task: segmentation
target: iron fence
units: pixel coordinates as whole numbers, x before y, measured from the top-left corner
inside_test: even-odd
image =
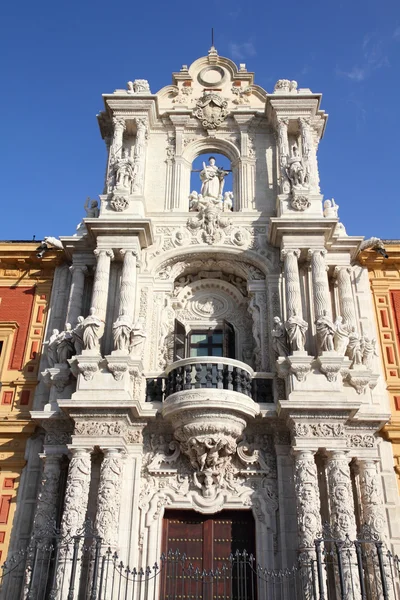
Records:
[[[315,550],[301,555],[298,563],[289,569],[268,569],[259,564],[254,556],[244,551],[214,561],[214,568],[206,570],[177,549],[161,556],[159,561],[144,568],[133,568],[124,562],[117,553],[103,547],[101,540],[87,523],[77,536],[63,536],[56,530],[51,538],[35,538],[28,548],[12,555],[2,567],[2,597],[14,600],[400,600],[400,559],[384,549],[381,541],[365,536],[354,541],[347,538],[340,540],[331,535],[326,535],[315,541]],[[12,583],[20,580],[20,588]]]

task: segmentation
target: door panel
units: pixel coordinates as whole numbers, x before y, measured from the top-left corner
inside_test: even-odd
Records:
[[[237,551],[255,554],[255,532],[254,521],[251,511],[223,511],[216,516],[203,515],[190,511],[166,511],[164,516],[163,539],[163,552],[167,555],[171,553],[162,577],[160,599],[165,600],[171,600],[177,596],[183,600],[188,600],[194,596],[200,600],[208,600],[223,597],[228,593],[237,596],[231,586],[235,587],[236,573],[219,579],[210,578],[194,574],[195,569],[199,569],[199,573],[219,570],[222,573],[231,573],[231,562],[229,557]],[[186,555],[186,560],[182,562],[182,555]]]

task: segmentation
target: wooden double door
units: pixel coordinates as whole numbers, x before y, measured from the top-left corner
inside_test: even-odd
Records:
[[[237,598],[236,588],[249,583],[251,575],[250,565],[243,562],[243,552],[255,555],[255,525],[251,511],[223,511],[215,515],[203,515],[193,511],[171,511],[165,511],[163,531],[163,551],[167,559],[162,579],[161,592],[161,600],[198,598],[204,600],[211,600],[211,598]],[[231,555],[235,556],[238,550],[241,556],[238,563],[232,562]]]

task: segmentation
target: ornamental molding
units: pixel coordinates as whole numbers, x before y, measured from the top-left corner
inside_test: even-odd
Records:
[[[86,420],[76,420],[73,435],[85,437],[121,437],[129,444],[141,444],[143,441],[143,429],[145,425],[144,423],[130,424],[125,420],[115,421],[116,416],[114,414],[112,421],[90,419]]]

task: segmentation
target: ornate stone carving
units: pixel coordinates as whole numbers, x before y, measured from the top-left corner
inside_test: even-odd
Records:
[[[329,493],[331,520],[331,527],[334,537],[344,541],[347,535],[351,541],[355,540],[357,536],[357,532],[352,488],[349,464],[349,457],[343,452],[337,451],[328,453],[327,464],[326,463],[327,472],[327,478]],[[348,552],[349,559],[343,562],[343,574],[345,593],[344,600],[350,600],[355,597],[358,599],[361,595],[357,570],[357,563],[354,549],[349,547]]]
[[[49,387],[55,386],[57,392],[62,393],[65,388],[70,382],[70,370],[67,364],[62,364],[52,368],[45,369],[45,371],[41,372],[41,375],[45,384]]]
[[[300,560],[306,564],[313,560],[315,555],[314,542],[321,535],[322,525],[321,527],[320,504],[318,474],[313,452],[300,450],[294,452],[295,492],[297,507],[297,517],[299,541]],[[304,593],[304,598],[313,598],[313,579],[312,574],[307,568],[305,578],[302,579],[302,585]]]
[[[345,355],[346,351],[349,341],[349,335],[348,328],[343,325],[343,318],[340,316],[338,316],[335,322],[334,326],[335,330],[334,337],[334,348],[338,355],[343,356]]]
[[[304,211],[311,206],[311,203],[307,195],[303,193],[298,193],[297,191],[293,191],[292,194],[291,205],[295,210],[303,212]]]
[[[130,338],[132,330],[132,325],[131,318],[123,312],[122,312],[114,323],[112,329],[113,333],[114,347],[115,350],[123,352],[128,353],[128,350],[130,342]]]
[[[100,477],[97,500],[97,511],[96,515],[95,528],[98,534],[102,539],[104,545],[108,547],[115,548],[118,542],[118,535],[119,515],[121,503],[122,472],[123,470],[123,456],[119,450],[115,448],[108,448],[103,450],[104,455],[100,471]]]
[[[149,83],[147,80],[143,79],[135,79],[137,80],[127,82],[127,90],[129,94],[140,95],[147,95],[151,94]]]
[[[227,100],[223,99],[219,94],[213,92],[209,93],[205,92],[201,98],[197,102],[192,115],[199,119],[205,129],[215,129],[219,127],[225,119],[229,113]]]
[[[97,317],[96,313],[96,309],[93,307],[91,307],[89,316],[83,321],[83,341],[85,350],[93,350],[98,354],[100,351],[100,338],[102,337],[104,330],[104,323],[101,319]]]
[[[252,86],[247,86],[243,88],[239,86],[233,85],[231,89],[232,94],[235,96],[232,101],[234,104],[241,105],[250,103],[250,97],[252,93]]]
[[[326,438],[324,437],[345,438],[346,436],[346,431],[345,426],[341,423],[327,423],[323,422],[317,423],[294,422],[291,427],[292,431],[294,437],[319,437]]]
[[[38,496],[33,526],[33,535],[38,536],[46,535],[46,532],[49,533],[56,523],[57,510],[58,504],[62,454],[48,454],[41,456],[44,460],[43,474]]]
[[[232,224],[229,218],[222,216],[223,210],[223,201],[197,196],[196,204],[192,204],[192,210],[198,211],[197,216],[187,220],[187,228],[193,232],[200,229],[202,241],[211,244],[221,241],[223,235],[222,231],[229,228]]]
[[[288,314],[292,314],[294,309],[300,315],[301,307],[301,294],[298,267],[298,259],[300,255],[300,250],[284,249],[282,252],[282,258],[284,261],[284,273],[286,293],[286,302]]]
[[[319,353],[328,352],[334,351],[334,345],[335,327],[332,321],[328,315],[326,310],[323,308],[322,314],[317,318],[315,322]]]
[[[296,81],[292,80],[292,81],[286,79],[282,79],[277,81],[274,87],[274,93],[297,93],[297,87],[298,85]]]
[[[80,420],[75,423],[74,435],[89,436],[89,437],[118,436],[123,436],[127,430],[127,425],[121,422],[85,420]]]
[[[128,197],[120,194],[118,193],[114,193],[110,202],[110,206],[113,210],[117,212],[122,212],[129,208],[130,201]]]

